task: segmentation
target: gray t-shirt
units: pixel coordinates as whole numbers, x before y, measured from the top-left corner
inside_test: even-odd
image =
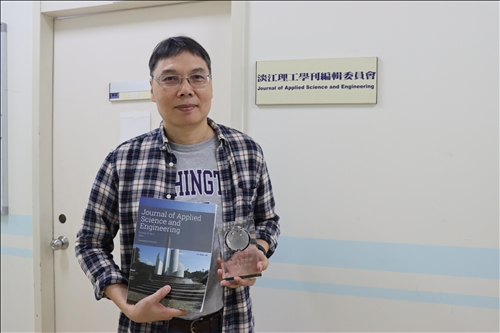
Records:
[[[209,202],[217,205],[216,220],[216,226],[220,227],[222,223],[221,193],[218,168],[215,154],[218,143],[218,138],[214,135],[208,140],[197,144],[187,145],[176,144],[171,142],[170,145],[173,150],[177,160],[176,193],[176,200],[196,202]],[[207,285],[207,291],[203,308],[201,312],[190,312],[180,318],[187,319],[194,319],[217,311],[223,307],[223,289],[220,285],[217,273],[217,262],[220,252],[218,228],[216,227],[214,238],[214,245],[212,253],[211,267]]]

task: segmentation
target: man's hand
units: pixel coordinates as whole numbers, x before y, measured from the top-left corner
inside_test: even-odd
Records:
[[[170,320],[174,317],[185,315],[189,311],[175,309],[163,306],[160,302],[170,291],[171,287],[167,285],[161,288],[153,294],[144,298],[136,304],[130,304],[126,302],[127,286],[122,284],[115,284],[113,285],[109,285],[105,290],[106,295],[113,301],[128,318],[137,323],[158,321],[165,320]]]
[[[218,258],[218,268],[219,268],[217,272],[220,280],[220,285],[225,287],[236,288],[242,286],[252,286],[256,283],[256,278],[246,278],[244,279],[238,276],[234,276],[234,280],[230,281],[224,280],[223,279],[222,263],[220,258]],[[256,268],[258,272],[262,272],[267,269],[269,265],[269,261],[262,251],[256,250],[258,254],[258,261],[256,264]],[[236,253],[225,265],[228,270],[229,274],[233,273],[238,274],[239,267],[236,264],[232,267],[231,263],[230,265],[231,260],[237,260],[238,253]]]

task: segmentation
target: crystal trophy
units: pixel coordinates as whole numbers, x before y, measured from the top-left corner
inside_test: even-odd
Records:
[[[261,272],[257,268],[261,252],[256,246],[255,227],[253,219],[249,218],[240,221],[236,221],[223,227],[219,233],[221,249],[221,257],[222,279],[232,281],[237,276],[244,279],[255,278],[261,276]]]

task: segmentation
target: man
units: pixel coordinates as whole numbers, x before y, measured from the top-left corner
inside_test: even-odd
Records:
[[[107,296],[121,309],[118,332],[253,332],[254,323],[249,288],[256,280],[236,278],[231,282],[221,279],[221,271],[217,261],[220,251],[219,241],[215,241],[205,303],[201,314],[165,307],[158,302],[170,292],[170,286],[165,286],[136,304],[126,303],[128,280],[139,200],[140,196],[178,200],[216,203],[218,207],[217,228],[236,220],[249,217],[254,219],[257,241],[261,250],[257,269],[262,271],[268,268],[268,259],[275,251],[279,234],[279,218],[274,211],[274,201],[271,184],[263,154],[259,145],[243,133],[216,123],[208,117],[212,98],[212,78],[210,57],[204,48],[191,38],[180,36],[164,40],[155,47],[149,62],[150,72],[151,98],[156,104],[163,121],[159,128],[121,144],[107,156],[96,177],[75,246],[76,255],[83,270],[93,284],[96,300]],[[193,186],[189,175],[200,170],[211,179],[211,185],[199,190]],[[121,228],[121,268],[112,259],[113,239]]]

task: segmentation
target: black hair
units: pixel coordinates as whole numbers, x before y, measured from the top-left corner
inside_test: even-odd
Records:
[[[207,65],[210,75],[211,73],[211,61],[208,53],[198,42],[193,39],[189,37],[183,36],[176,36],[164,40],[157,44],[153,51],[151,56],[149,62],[150,75],[152,75],[159,61],[163,59],[168,58],[174,57],[184,52],[188,52],[203,59]]]

